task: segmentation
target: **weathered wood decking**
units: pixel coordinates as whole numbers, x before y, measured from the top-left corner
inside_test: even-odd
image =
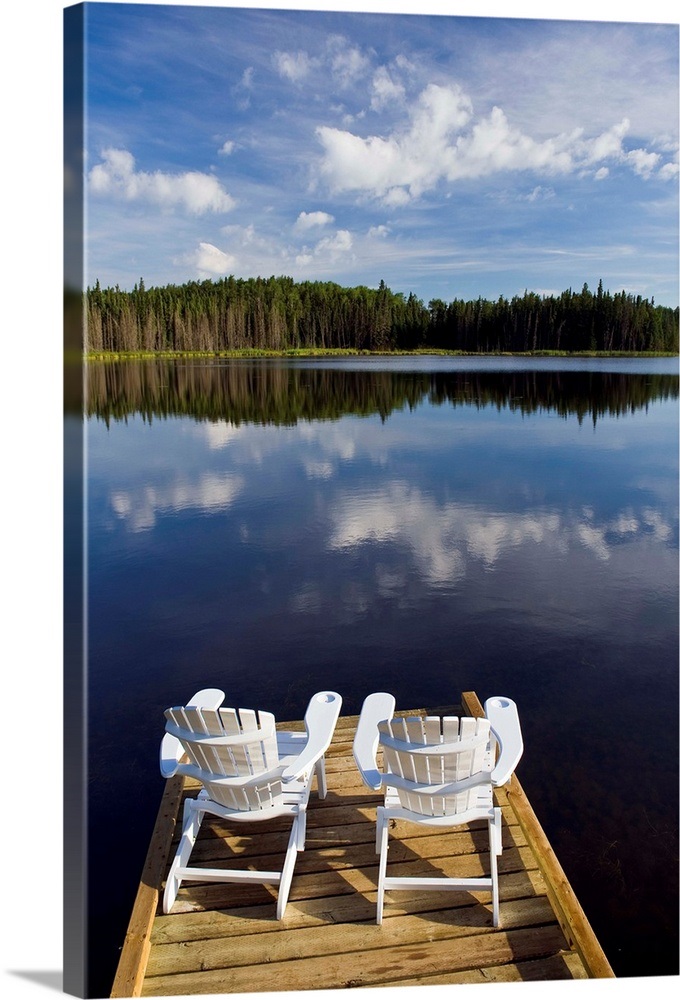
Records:
[[[321,802],[313,792],[308,815],[306,850],[298,856],[289,903],[283,921],[275,920],[275,888],[256,885],[184,883],[170,915],[158,911],[164,877],[175,848],[183,795],[196,789],[179,777],[168,781],[111,994],[115,997],[233,993],[362,987],[613,977],[612,971],[516,777],[497,797],[504,816],[503,852],[499,860],[502,927],[493,929],[489,893],[427,892],[386,893],[384,925],[375,925],[377,858],[375,851],[375,809],[381,798],[363,787],[350,752],[357,718],[341,717],[327,758],[328,796]],[[484,827],[446,831],[399,822],[390,839],[390,873],[481,875],[487,872],[488,839]],[[234,854],[257,867],[276,867],[279,858],[264,861],[266,855],[284,854],[289,824],[275,821],[232,829],[207,816],[191,859],[215,866]],[[464,714],[481,714],[482,708],[473,692],[462,695]]]

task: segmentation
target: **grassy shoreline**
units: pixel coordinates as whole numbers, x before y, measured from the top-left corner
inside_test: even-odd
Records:
[[[324,358],[365,357],[406,357],[429,356],[482,358],[505,357],[533,358],[538,357],[581,358],[645,358],[678,357],[676,352],[578,351],[574,352],[546,350],[523,352],[492,352],[488,353],[424,348],[416,350],[375,351],[337,348],[308,348],[276,350],[266,349],[245,348],[221,351],[177,351],[87,352],[82,355],[83,361],[160,360],[191,358],[248,359],[267,358]]]

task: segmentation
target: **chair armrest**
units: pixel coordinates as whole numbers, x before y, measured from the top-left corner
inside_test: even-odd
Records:
[[[342,704],[342,697],[334,691],[322,691],[313,696],[309,703],[304,720],[308,738],[303,751],[282,772],[281,779],[285,782],[295,779],[312,768],[323,755],[330,745]]]
[[[487,700],[484,706],[485,714],[490,723],[492,731],[500,747],[500,752],[490,776],[493,786],[500,786],[506,783],[512,774],[523,753],[523,743],[516,703],[507,697],[497,696]]]
[[[378,724],[393,717],[396,702],[394,696],[388,693],[377,692],[369,695],[365,700],[362,707],[353,744],[353,755],[363,781],[369,788],[376,790],[380,788],[382,780],[382,772],[378,770],[376,757],[379,739]]]
[[[159,762],[161,773],[164,778],[170,778],[176,773],[178,764],[183,755],[184,751],[180,741],[173,735],[166,733],[161,741]],[[187,703],[187,707],[199,707],[217,710],[223,702],[225,695],[222,690],[209,688],[210,689],[202,689],[195,693]]]

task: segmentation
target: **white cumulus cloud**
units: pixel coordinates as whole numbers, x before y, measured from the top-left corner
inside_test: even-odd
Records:
[[[471,113],[471,102],[459,87],[442,87],[432,84],[425,89],[412,113],[410,126],[406,131],[386,137],[374,136],[363,138],[346,131],[324,126],[317,128],[317,135],[325,151],[320,171],[334,191],[365,191],[393,205],[401,203],[435,185],[442,173],[441,153],[447,149],[452,134],[468,123]]]
[[[649,152],[643,149],[633,149],[626,156],[626,160],[630,163],[635,173],[646,179],[649,178],[661,159],[660,154]]]
[[[317,227],[322,227],[333,222],[335,217],[323,211],[308,212],[302,211],[298,216],[294,228],[298,231],[305,231]]]
[[[315,132],[324,150],[318,172],[334,193],[351,192],[377,199],[389,206],[400,206],[430,190],[443,181],[451,183],[466,179],[476,179],[510,171],[528,171],[547,176],[582,172],[604,180],[609,164],[618,163],[647,179],[655,170],[662,177],[673,177],[673,164],[661,165],[661,155],[641,148],[626,152],[623,144],[631,123],[625,118],[595,136],[586,137],[581,128],[538,140],[513,125],[500,107],[493,107],[488,115],[475,120],[471,99],[458,85],[445,86],[429,84],[411,108],[405,125],[386,135],[361,136],[349,131],[327,126],[319,126]],[[374,99],[377,107],[397,92],[387,71],[374,76]]]
[[[623,152],[622,147],[623,139],[631,127],[628,119],[624,118],[621,122],[613,126],[600,135],[591,140],[583,142],[583,149],[582,158],[589,163],[596,163],[607,158],[620,156]],[[574,133],[577,149],[581,139]]]
[[[334,236],[330,237],[326,237],[318,242],[316,252],[329,252],[332,254],[343,254],[352,249],[353,241],[351,234],[348,230],[338,230]]]
[[[235,257],[206,242],[201,242],[193,256],[192,261],[198,272],[203,276],[224,275],[229,273],[237,262]]]
[[[325,237],[319,241],[312,250],[306,247],[296,256],[296,263],[300,266],[306,266],[314,262],[334,263],[351,253],[353,245],[353,236],[348,230],[339,230],[332,236]]]
[[[89,173],[90,192],[98,195],[118,197],[128,201],[141,201],[159,205],[163,208],[181,207],[193,214],[203,214],[207,212],[219,213],[228,212],[236,203],[214,176],[196,171],[173,174],[156,171],[152,173],[136,170],[134,157],[128,150],[109,148],[102,152],[102,162],[94,166]]]
[[[659,170],[659,177],[664,180],[672,180],[678,177],[680,170],[680,166],[677,155],[676,156],[675,160],[664,164]]]

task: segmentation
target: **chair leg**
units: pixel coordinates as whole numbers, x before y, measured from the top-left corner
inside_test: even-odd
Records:
[[[497,858],[502,852],[502,832],[501,825],[502,821],[500,808],[495,808],[493,818],[489,820],[490,860],[492,887],[493,926],[498,927],[500,923],[499,904],[498,865]]]
[[[318,797],[321,799],[325,799],[327,792],[327,787],[325,765],[325,758],[323,755],[317,762],[315,766],[315,771],[317,779],[317,785]]]
[[[288,900],[296,858],[298,850],[299,836],[299,817],[295,817],[292,827],[280,881],[276,915],[279,920],[283,917]]]
[[[201,826],[205,813],[200,807],[195,799],[188,799],[185,803],[183,818],[183,829],[177,851],[172,863],[167,877],[163,900],[163,912],[167,914],[174,904],[182,879],[177,877],[175,873],[178,868],[186,867]]]
[[[306,807],[301,806],[298,814],[294,821],[294,829],[296,829],[296,848],[298,852],[304,851],[305,847],[306,831],[306,820],[307,818]]]
[[[378,807],[377,814],[376,851],[380,854],[378,882],[376,923],[381,926],[383,915],[384,887],[386,873],[387,858],[388,848],[389,822],[384,814],[383,807]]]

